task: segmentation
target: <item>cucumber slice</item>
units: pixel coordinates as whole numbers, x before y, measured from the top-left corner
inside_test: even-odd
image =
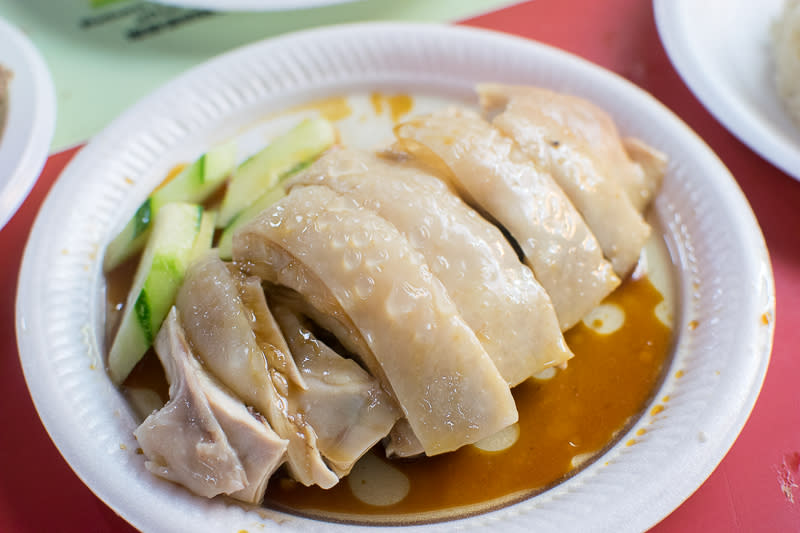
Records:
[[[176,293],[182,282],[187,267],[195,254],[200,253],[195,247],[203,225],[203,208],[197,204],[179,203],[168,203],[157,212],[154,219],[151,237],[148,241],[141,258],[125,306],[121,323],[109,353],[109,374],[116,384],[122,383],[151,345],[156,334],[174,299]]]
[[[235,142],[231,141],[212,149],[183,170],[165,185],[155,190],[139,208],[117,237],[107,246],[104,261],[104,271],[108,272],[139,251],[143,248],[150,233],[153,218],[161,207],[170,202],[202,203],[218,189],[235,167],[237,150]]]
[[[229,182],[221,207],[217,223],[218,227],[223,228],[227,227],[235,217],[266,192],[274,188],[282,178],[300,165],[314,159],[331,146],[336,141],[336,132],[331,123],[322,118],[306,119],[284,135],[275,139],[266,147],[240,165]]]
[[[224,260],[230,260],[232,257],[232,240],[235,230],[256,217],[262,211],[275,203],[286,195],[284,190],[281,186],[277,186],[268,191],[246,209],[238,214],[225,229],[221,235],[217,246],[220,258]]]
[[[197,259],[211,249],[216,226],[215,225],[217,214],[215,211],[207,210],[203,212],[197,236],[194,243],[191,255],[190,263]]]

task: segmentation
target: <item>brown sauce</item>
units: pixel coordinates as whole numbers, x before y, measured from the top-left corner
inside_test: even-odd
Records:
[[[663,298],[646,277],[638,280],[630,279],[604,301],[624,309],[625,321],[619,329],[608,335],[598,334],[581,322],[564,335],[575,357],[549,380],[530,379],[513,390],[519,413],[519,437],[512,446],[499,452],[485,452],[473,446],[466,446],[454,452],[428,458],[397,460],[384,459],[408,478],[410,487],[405,498],[393,505],[375,507],[356,498],[345,478],[330,490],[303,486],[287,478],[280,470],[270,482],[264,506],[304,515],[369,522],[404,519],[415,520],[424,515],[432,516],[462,507],[496,505],[529,496],[556,484],[575,472],[572,459],[577,455],[596,454],[612,444],[622,429],[644,411],[662,377],[671,346],[671,330],[659,321],[653,309]],[[167,386],[160,363],[151,348],[123,385],[123,394],[138,388],[156,391],[163,401],[167,401]],[[121,308],[136,265],[129,262],[108,275],[108,309]],[[379,445],[376,450],[377,457],[385,457]],[[664,406],[655,406],[653,413],[663,410]],[[629,439],[628,445],[636,444],[636,439]]]
[[[407,94],[391,94],[389,95],[377,92],[370,93],[370,100],[376,115],[383,114],[384,104],[387,105],[393,122],[398,122],[401,118],[412,110],[414,104],[413,97]]]
[[[578,470],[573,466],[575,457],[596,454],[614,443],[621,431],[645,410],[662,378],[671,349],[672,332],[656,316],[655,307],[664,299],[647,278],[626,280],[621,287],[604,301],[623,308],[625,315],[624,325],[609,335],[602,335],[580,322],[564,336],[576,356],[549,380],[529,380],[513,390],[519,413],[519,438],[510,448],[497,452],[485,452],[473,446],[466,446],[455,452],[434,457],[405,460],[381,459],[402,473],[409,481],[409,493],[397,503],[385,506],[370,505],[358,499],[345,478],[330,490],[303,486],[287,478],[281,470],[270,481],[264,505],[298,514],[360,522],[414,520],[444,513],[448,510],[478,506],[495,506],[529,496],[556,484]],[[168,389],[161,365],[152,348],[134,369],[121,389],[136,410],[133,390],[153,390],[164,403],[168,398]],[[108,331],[116,328],[136,267],[136,259],[124,263],[107,277]],[[373,92],[371,102],[376,114],[381,114],[386,106],[395,121],[411,108],[413,101],[405,95],[388,96]],[[301,108],[316,110],[330,120],[343,119],[353,112],[346,99],[337,97],[315,102]],[[184,167],[176,165],[164,182],[175,176]],[[658,404],[650,410],[652,415],[660,413],[665,407]],[[380,445],[375,448],[377,457],[385,457]],[[637,439],[630,439],[625,444],[634,445]]]
[[[628,281],[605,301],[617,304],[625,311],[626,319],[623,327],[608,335],[601,335],[580,323],[566,334],[566,338],[575,355],[566,368],[547,381],[529,380],[513,390],[519,413],[520,435],[515,444],[500,452],[485,452],[468,445],[455,452],[429,458],[388,461],[410,480],[410,490],[403,500],[393,505],[380,507],[369,505],[358,500],[344,480],[330,490],[303,486],[275,476],[268,487],[266,505],[313,516],[338,515],[353,520],[397,519],[399,515],[414,515],[440,512],[447,509],[484,504],[514,496],[523,497],[544,489],[562,480],[573,471],[572,460],[576,455],[599,452],[611,444],[622,429],[645,409],[662,377],[671,344],[671,331],[658,320],[653,310],[663,297],[646,278]]]
[[[289,112],[294,112],[306,110],[312,110],[316,111],[324,118],[333,122],[347,118],[352,114],[352,109],[346,96],[336,96],[328,98],[313,101],[309,103],[297,106],[289,110]]]

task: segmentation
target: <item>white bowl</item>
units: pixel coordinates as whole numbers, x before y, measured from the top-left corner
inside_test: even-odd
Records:
[[[647,431],[634,446],[625,446],[625,437],[588,467],[551,490],[508,507],[451,522],[412,526],[413,531],[493,526],[522,531],[636,531],[648,528],[672,511],[702,483],[732,445],[756,399],[768,364],[774,321],[773,279],[763,239],[747,202],[723,164],[687,126],[651,96],[622,79],[586,61],[535,42],[481,30],[436,25],[368,24],[317,29],[261,42],[224,55],[186,73],[137,104],[96,137],[73,159],[52,189],[36,221],[24,257],[17,302],[17,332],[23,371],[42,421],[64,457],[87,485],[105,502],[135,526],[147,531],[343,530],[353,526],[316,521],[267,510],[250,511],[223,499],[205,500],[149,474],[131,433],[136,423],[129,407],[102,369],[102,249],[171,166],[192,159],[216,143],[275,118],[275,112],[304,101],[352,91],[393,90],[432,95],[445,100],[474,101],[472,85],[480,80],[536,84],[587,96],[611,112],[625,134],[638,136],[671,156],[668,174],[654,207],[677,267],[676,343],[670,369],[655,398],[671,397],[661,415],[646,414],[630,429],[631,435],[646,424]]]
[[[793,123],[781,101],[774,81],[775,73],[770,32],[771,25],[780,14],[784,0],[762,0],[758,2],[747,0],[654,0],[654,9],[659,35],[672,62],[687,85],[708,110],[732,133],[760,155],[788,174],[800,180],[800,126]]]
[[[0,134],[0,230],[6,224],[24,200],[38,177],[47,157],[55,127],[56,113],[55,92],[47,65],[33,44],[19,29],[0,18],[0,64],[14,73],[9,88],[9,106],[5,127]]]

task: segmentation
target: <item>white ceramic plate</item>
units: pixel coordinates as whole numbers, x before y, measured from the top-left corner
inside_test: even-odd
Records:
[[[9,105],[4,134],[0,134],[0,230],[4,226],[24,200],[36,180],[47,157],[55,126],[56,108],[54,87],[46,64],[29,39],[15,27],[0,17],[0,64],[14,73],[9,88]]]
[[[783,0],[765,0],[757,2],[746,0],[654,0],[655,14],[659,34],[671,60],[688,86],[705,106],[720,122],[743,142],[777,167],[800,180],[800,128],[793,123],[781,103],[774,81],[774,67],[771,48],[770,27],[783,6]]]
[[[354,0],[151,0],[157,3],[171,5],[179,7],[203,9],[221,11],[271,11],[303,9],[350,2]]]
[[[138,528],[148,531],[228,531],[247,530],[336,531],[350,527],[266,511],[254,512],[223,500],[206,501],[147,473],[131,433],[136,425],[130,409],[102,369],[102,249],[173,163],[189,160],[231,135],[257,126],[273,113],[304,101],[353,91],[396,90],[451,100],[474,100],[472,85],[480,80],[536,84],[587,96],[612,112],[624,134],[636,135],[670,155],[672,163],[654,209],[678,267],[677,341],[671,369],[655,398],[671,398],[661,414],[647,414],[629,430],[648,429],[633,447],[620,442],[583,471],[549,491],[509,507],[459,520],[457,526],[468,529],[492,526],[508,531],[634,531],[647,529],[674,509],[703,482],[733,443],[757,397],[767,367],[773,330],[774,302],[773,281],[763,239],[747,202],[721,162],[690,129],[655,99],[619,77],[574,56],[534,42],[487,31],[436,25],[370,24],[326,28],[294,34],[248,46],[211,61],[177,78],[123,114],[76,156],[53,187],[35,223],[24,257],[17,302],[17,332],[23,370],[41,419],[64,457],[95,494]],[[424,531],[453,529],[451,522],[409,527]]]

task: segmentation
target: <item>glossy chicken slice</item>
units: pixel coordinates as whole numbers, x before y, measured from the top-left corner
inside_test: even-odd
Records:
[[[156,474],[181,484],[198,494],[208,497],[223,493],[250,503],[259,503],[263,498],[268,479],[282,462],[287,442],[279,438],[268,426],[251,414],[243,404],[208,375],[191,352],[173,307],[154,342],[156,351],[164,366],[170,386],[170,401],[161,409],[150,415],[134,432],[147,459],[146,467]]]
[[[259,504],[263,501],[269,480],[273,474],[285,461],[288,441],[279,437],[262,416],[248,408],[226,388],[222,387],[216,380],[207,374],[197,360],[193,358],[193,365],[199,370],[200,381],[205,382],[204,390],[215,415],[230,444],[236,452],[247,477],[247,483],[242,490],[229,494],[234,498],[248,503]]]
[[[496,127],[515,140],[525,153],[550,173],[584,218],[619,276],[624,277],[632,270],[650,233],[650,228],[625,191],[623,176],[632,164],[625,154],[613,123],[606,114],[583,100],[538,88],[487,84],[478,86],[482,106],[488,111],[500,111],[492,122]]]
[[[247,479],[243,466],[212,411],[190,363],[191,353],[186,341],[174,332],[174,313],[171,327],[169,318],[156,337],[155,347],[164,367],[170,386],[170,400],[159,410],[150,415],[134,432],[146,458],[145,467],[154,474],[184,486],[195,493],[209,498],[221,494],[229,494],[245,489]]]
[[[278,435],[288,440],[287,467],[291,476],[305,486],[316,484],[328,489],[338,482],[338,478],[325,464],[317,447],[317,439],[312,428],[305,421],[302,414],[291,412],[287,398],[288,382],[285,376],[270,366],[268,359],[260,347],[249,321],[250,310],[244,305],[235,280],[223,262],[212,252],[194,262],[187,271],[183,284],[176,298],[176,304],[189,341],[195,353],[208,369],[246,403],[263,415]]]
[[[284,198],[239,230],[233,237],[233,257],[242,267],[270,282],[286,286],[303,295],[313,307],[343,323],[354,339],[342,338],[341,342],[356,353],[387,390],[393,393],[428,455],[450,451],[494,433],[516,421],[517,413],[509,388],[472,331],[463,320],[441,283],[431,272],[424,259],[395,227],[373,212],[361,208],[352,200],[338,195],[324,186],[297,187]]]
[[[493,84],[481,84],[477,87],[483,107],[491,112],[506,110],[524,114],[539,126],[547,129],[552,133],[563,132],[581,147],[596,165],[599,172],[620,184],[637,210],[642,211],[649,204],[660,185],[666,169],[667,156],[636,138],[621,139],[615,123],[607,112],[585,99],[564,93],[553,92],[542,88]],[[519,124],[513,125],[514,119],[522,121],[522,117],[506,117],[508,127],[520,128]]]
[[[394,457],[405,458],[420,456],[424,451],[422,445],[419,441],[408,423],[407,419],[399,419],[386,439],[384,439],[384,445],[386,456],[390,458]]]
[[[195,356],[191,354],[190,363],[213,412],[243,466],[247,479],[247,484],[242,490],[232,493],[232,497],[250,503],[260,503],[263,499],[268,481],[277,468],[284,462],[288,441],[279,437],[272,429],[263,417],[249,409],[224,386],[206,372]],[[170,326],[168,334],[177,336],[180,344],[187,347],[187,341],[177,318],[177,311],[174,306],[169,318]]]
[[[636,138],[627,137],[622,139],[622,143],[629,158],[639,167],[634,173],[635,180],[631,179],[628,184],[624,184],[634,206],[641,212],[645,210],[652,200],[662,183],[668,167],[668,158],[664,153]]]
[[[432,168],[444,169],[444,177],[453,183],[465,200],[507,229],[519,245],[536,278],[548,293],[553,304],[562,330],[569,329],[619,285],[619,279],[605,259],[595,238],[571,203],[546,171],[530,160],[511,139],[504,136],[474,112],[454,108],[434,113],[399,125],[395,130],[401,148],[428,162]]]
[[[341,477],[348,474],[357,460],[382,438],[386,436],[402,413],[390,395],[383,390],[377,380],[371,376],[354,361],[340,356],[314,335],[297,315],[284,306],[273,306],[274,314],[289,344],[291,352],[309,388],[291,395],[290,402],[296,411],[304,413],[306,420],[316,431],[320,451],[333,470]]]
[[[243,303],[252,312],[248,317],[252,328],[257,340],[265,355],[269,366],[286,377],[289,381],[303,390],[308,388],[293,359],[286,341],[268,306],[263,288],[259,279],[253,276],[246,277],[234,266],[230,266],[229,269],[236,280]]]
[[[349,149],[332,150],[289,183],[288,188],[300,185],[321,184],[356,201],[359,205],[374,211],[397,227],[425,258],[434,275],[440,279],[464,319],[474,332],[509,385],[514,386],[543,369],[563,363],[572,356],[564,340],[550,299],[526,266],[520,263],[514,250],[499,230],[470,208],[439,179],[412,166],[393,162],[369,152]]]

